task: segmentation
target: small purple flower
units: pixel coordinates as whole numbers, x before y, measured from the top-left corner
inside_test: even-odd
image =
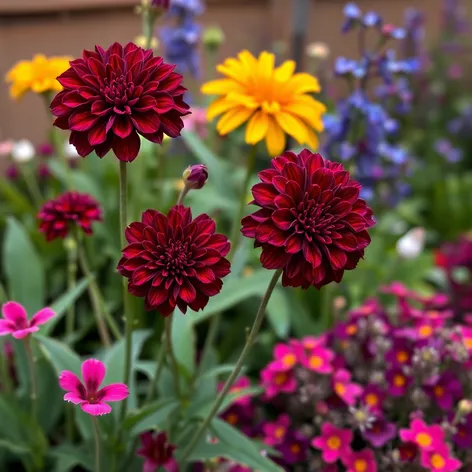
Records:
[[[355,3],[351,2],[346,4],[343,11],[346,18],[344,23],[341,28],[341,33],[345,33],[349,32],[360,19],[361,19],[362,13],[358,6]]]
[[[448,140],[443,138],[436,141],[435,146],[435,151],[439,154],[449,162],[453,163],[461,161],[463,157],[463,153],[461,149],[453,147],[452,143]]]
[[[463,392],[461,383],[454,373],[447,371],[441,375],[441,376],[435,384],[425,387],[425,391],[430,397],[434,399],[438,406],[445,411],[450,411],[453,407],[456,401],[462,398]]]
[[[378,13],[371,11],[365,14],[363,18],[363,25],[366,27],[380,27],[382,24],[382,19],[381,17]]]
[[[18,179],[20,175],[20,173],[18,167],[14,164],[12,164],[8,166],[5,171],[5,177],[9,180],[14,181]]]
[[[402,370],[397,368],[387,371],[386,376],[388,384],[388,391],[393,397],[399,396],[403,396],[407,391],[410,385],[411,385],[412,379],[404,374]]]
[[[374,421],[371,427],[363,432],[363,436],[373,447],[379,448],[383,446],[395,437],[397,432],[396,426],[394,424],[387,421],[383,418],[379,418]]]
[[[306,461],[307,452],[309,445],[309,440],[304,435],[297,431],[289,431],[285,439],[284,443],[277,448],[277,449],[282,455],[283,462],[286,464],[291,465],[301,462]]]
[[[457,431],[453,437],[453,441],[456,445],[462,449],[468,449],[472,448],[472,414],[469,414],[458,423],[456,427]]]
[[[268,422],[263,425],[264,439],[265,443],[271,446],[275,446],[285,442],[285,438],[287,435],[291,421],[289,416],[286,414],[282,414],[273,422]]]
[[[37,148],[37,154],[44,157],[51,157],[54,153],[54,148],[51,144],[47,143],[46,143],[39,145]]]

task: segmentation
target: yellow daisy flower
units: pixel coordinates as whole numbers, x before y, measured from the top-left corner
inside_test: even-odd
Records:
[[[257,59],[248,51],[244,50],[238,54],[238,58],[229,58],[216,68],[226,78],[211,81],[203,85],[201,89],[202,93],[210,95],[221,95],[209,107],[207,113],[208,121],[222,114],[217,124],[217,130],[220,135],[225,135],[247,122],[244,141],[253,145],[264,139],[270,156],[276,156],[282,153],[285,147],[287,134],[293,137],[299,144],[317,148],[318,144],[317,132],[323,131],[322,115],[327,110],[324,105],[308,94],[320,91],[318,79],[306,73],[295,73],[295,62],[290,60],[275,68],[275,55],[268,52],[262,52]]]
[[[14,99],[20,100],[26,92],[31,91],[37,93],[42,93],[50,91],[57,92],[62,91],[62,85],[55,79],[61,74],[69,68],[69,63],[73,58],[65,56],[59,56],[47,57],[41,54],[34,56],[31,61],[20,61],[9,70],[6,75],[6,82],[10,83],[10,96]]]

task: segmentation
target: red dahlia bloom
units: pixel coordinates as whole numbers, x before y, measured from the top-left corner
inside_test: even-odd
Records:
[[[67,192],[54,199],[47,201],[40,210],[37,216],[39,223],[39,228],[45,235],[48,242],[57,238],[64,238],[68,235],[71,225],[77,225],[87,234],[92,234],[92,222],[102,220],[102,212],[96,200],[87,194],[83,194],[76,192]]]
[[[298,156],[292,152],[287,152],[271,161],[272,167],[257,174],[262,182],[255,185],[252,190],[254,199],[252,203],[262,207],[258,211],[244,218],[242,232],[245,236],[255,239],[255,247],[262,247],[261,262],[266,269],[283,269],[282,285],[306,288],[313,284],[318,289],[332,281],[339,282],[342,278],[344,270],[354,269],[370,241],[367,229],[374,225],[371,209],[367,207],[365,201],[359,198],[360,184],[352,179],[342,165],[325,160],[318,154],[314,154],[305,148]]]
[[[51,102],[51,111],[56,117],[55,126],[65,130],[71,130],[70,141],[77,149],[78,154],[84,157],[95,151],[100,158],[107,154],[111,148],[120,161],[133,161],[139,152],[140,140],[138,133],[150,141],[161,144],[164,133],[171,137],[178,137],[183,126],[181,116],[189,114],[189,108],[182,98],[186,88],[181,86],[182,76],[173,71],[175,66],[164,63],[162,57],[154,57],[152,50],[145,50],[129,42],[125,47],[115,42],[107,51],[96,45],[95,52],[84,50],[82,58],[71,61],[69,69],[59,76],[58,80],[64,88]]]
[[[141,222],[131,223],[126,230],[126,238],[130,244],[122,250],[123,256],[118,265],[118,271],[129,280],[128,291],[137,297],[145,297],[146,310],[156,309],[164,316],[169,316],[177,305],[184,314],[189,306],[194,311],[204,309],[210,297],[220,292],[222,285],[221,278],[230,273],[230,262],[223,257],[228,253],[230,246],[228,239],[223,234],[215,234],[215,222],[206,214],[200,215],[192,221],[191,209],[180,205],[172,207],[167,216],[155,210],[148,210],[143,213]]]

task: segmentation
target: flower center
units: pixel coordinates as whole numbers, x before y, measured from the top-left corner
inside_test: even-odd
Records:
[[[435,453],[435,454],[432,455],[431,460],[431,465],[436,469],[440,469],[444,468],[445,464],[445,462],[444,458],[440,455]]]
[[[363,459],[356,459],[354,463],[354,468],[356,472],[366,472],[367,470],[367,462]]]
[[[299,444],[292,444],[291,447],[291,452],[294,454],[299,454],[301,450],[301,448]]]
[[[327,442],[327,446],[331,449],[335,450],[339,449],[341,445],[341,441],[339,437],[337,436],[332,436],[328,438]]]
[[[422,432],[422,433],[417,434],[415,439],[419,446],[423,447],[427,447],[431,445],[432,441],[432,439],[430,435],[426,433]]]
[[[371,393],[367,394],[365,399],[368,406],[374,406],[378,405],[378,397],[374,393]]]
[[[406,382],[404,376],[399,374],[394,377],[394,382],[393,382],[396,387],[402,387],[404,386]]]
[[[235,425],[238,421],[238,416],[234,413],[230,413],[232,414],[227,415],[226,420],[229,424]]]
[[[356,334],[358,330],[357,325],[353,324],[351,324],[346,327],[346,332],[348,335],[352,335]]]
[[[407,362],[409,358],[408,353],[405,351],[399,351],[396,356],[398,362],[403,363]]]
[[[274,114],[280,112],[281,108],[279,103],[275,101],[271,100],[272,101],[264,100],[262,103],[262,110],[267,113],[270,114]]]
[[[334,388],[335,392],[339,395],[342,395],[346,393],[346,388],[344,384],[337,382],[339,383],[336,383]]]
[[[323,365],[323,361],[321,357],[320,356],[312,355],[314,356],[310,356],[309,363],[310,367],[313,368],[319,368]]]
[[[282,362],[285,367],[291,367],[295,365],[296,361],[296,357],[293,353],[289,353],[284,356]]]
[[[282,385],[286,380],[286,375],[283,373],[277,373],[275,376],[274,380],[276,385]]]
[[[280,426],[275,429],[275,437],[279,439],[281,439],[285,434],[285,428],[281,426]]]
[[[420,327],[419,331],[418,331],[420,336],[423,337],[428,337],[432,334],[433,330],[431,326],[427,325]]]
[[[159,256],[159,262],[162,267],[163,265],[162,275],[166,277],[180,275],[189,265],[193,265],[191,259],[189,262],[189,251],[188,244],[181,241],[171,241],[165,249],[164,253]]]
[[[434,392],[437,397],[442,397],[444,395],[445,391],[444,387],[441,386],[437,386],[434,388]]]
[[[134,90],[134,84],[128,82],[124,76],[116,77],[114,73],[113,74],[115,77],[110,80],[106,78],[103,79],[104,82],[101,88],[101,92],[106,101],[110,104],[117,108],[114,111],[120,114],[131,114],[130,106],[126,106],[130,100]]]

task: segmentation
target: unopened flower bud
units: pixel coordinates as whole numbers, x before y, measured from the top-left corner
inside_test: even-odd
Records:
[[[216,26],[206,28],[203,32],[202,39],[203,43],[208,49],[215,50],[225,41],[225,36],[223,31],[220,27]]]
[[[208,171],[206,166],[202,164],[197,164],[199,165],[194,165],[190,166],[185,170],[183,174],[183,178],[185,182],[186,187],[189,189],[201,189],[205,184],[208,178]]]
[[[24,140],[20,140],[14,143],[11,152],[11,156],[14,161],[18,163],[25,163],[30,161],[34,158],[35,154],[35,149],[32,143],[25,139]]]

